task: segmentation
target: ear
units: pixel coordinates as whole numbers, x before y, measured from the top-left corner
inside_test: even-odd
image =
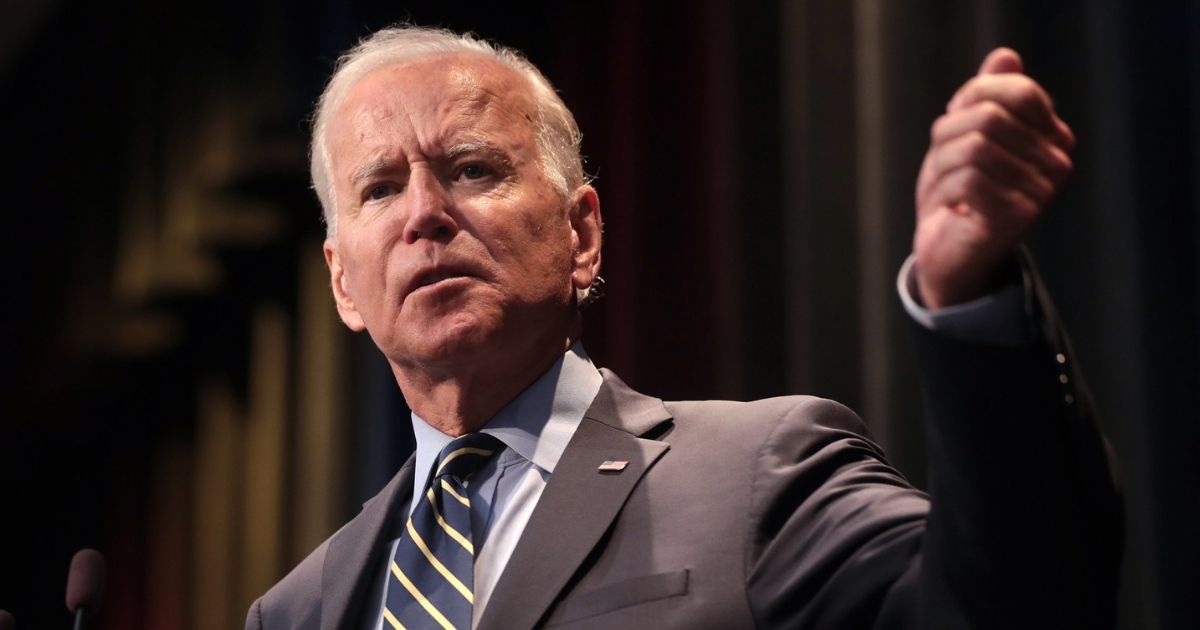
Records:
[[[365,325],[348,292],[344,269],[337,251],[336,244],[332,239],[326,239],[323,248],[326,262],[330,272],[332,291],[340,318],[347,327],[356,332],[365,331]]]
[[[595,189],[589,185],[582,185],[575,191],[575,200],[569,210],[572,233],[573,257],[572,285],[577,291],[589,288],[598,276],[601,264],[602,222],[599,200]]]

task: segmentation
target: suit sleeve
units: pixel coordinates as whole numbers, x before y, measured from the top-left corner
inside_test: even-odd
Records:
[[[753,499],[755,524],[747,545],[747,591],[760,628],[1103,628],[1112,626],[1121,534],[1120,506],[1089,402],[1048,299],[1040,295],[1038,316],[1043,325],[1038,340],[1019,346],[994,346],[951,339],[913,325],[924,390],[929,458],[929,498],[909,486],[865,436],[865,428],[853,413],[833,403],[801,405],[783,419],[763,448]]]
[[[253,603],[249,609],[247,615],[245,630],[262,630],[261,609],[262,600],[260,598]]]

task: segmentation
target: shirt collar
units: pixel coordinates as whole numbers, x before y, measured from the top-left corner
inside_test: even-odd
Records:
[[[603,377],[591,362],[580,342],[576,342],[555,364],[494,416],[481,430],[500,439],[510,449],[546,473],[552,473],[601,386]],[[440,452],[452,439],[431,426],[413,412],[412,422],[417,445],[414,485],[414,504],[427,482],[429,470]]]

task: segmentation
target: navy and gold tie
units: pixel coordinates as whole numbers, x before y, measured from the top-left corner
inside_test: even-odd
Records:
[[[383,617],[388,627],[412,630],[435,628],[468,630],[471,626],[473,605],[474,545],[471,528],[470,504],[465,487],[465,481],[504,445],[495,437],[481,432],[458,437],[443,449],[434,465],[425,494],[411,513],[392,560]]]

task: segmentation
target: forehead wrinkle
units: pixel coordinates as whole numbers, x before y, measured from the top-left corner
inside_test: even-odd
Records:
[[[532,95],[519,75],[514,75],[508,67],[490,68],[471,61],[452,63],[441,69],[445,82],[440,94],[416,92],[403,88],[393,90],[384,97],[360,103],[348,122],[358,143],[376,144],[369,148],[363,161],[353,169],[350,179],[354,184],[394,168],[406,168],[410,149],[434,155],[460,155],[473,149],[515,157],[524,152],[494,137],[495,127],[523,127],[531,132]],[[412,147],[406,148],[407,142],[394,142],[397,131],[413,140]],[[398,70],[411,64],[400,64],[388,70]],[[391,137],[389,141],[376,145],[382,137]],[[427,117],[420,115],[421,109],[434,115]],[[384,129],[390,129],[390,134],[379,134]]]
[[[374,155],[392,152],[392,142],[380,147],[377,139],[380,135],[380,130],[391,127],[397,127],[396,121],[399,117],[389,103],[376,102],[360,108],[350,116],[348,123],[354,142],[369,149],[370,154]]]
[[[483,83],[476,83],[472,92],[458,95],[453,99],[458,106],[453,119],[455,123],[444,128],[443,146],[446,150],[445,155],[452,158],[470,152],[485,152],[505,159],[523,162],[528,158],[536,159],[536,132],[522,112],[526,104],[520,100],[520,94],[509,90],[493,90]],[[510,133],[519,129],[518,134]],[[534,155],[527,155],[531,150]]]
[[[353,168],[349,180],[351,184],[355,184],[389,170],[398,162],[403,163],[405,159],[405,153],[401,143],[371,141],[380,135],[374,132],[380,127],[387,124],[394,118],[387,107],[379,107],[360,112],[353,122],[356,138],[367,150],[361,161]]]
[[[532,120],[531,116],[536,100],[526,78],[498,61],[486,58],[462,59],[449,68],[449,79],[455,89],[449,102],[460,106],[459,116],[475,115],[481,118],[489,113],[496,113],[502,118],[518,122]]]
[[[449,125],[443,124],[441,131],[447,136],[463,134],[473,136],[484,136],[488,135],[479,128],[488,126],[489,119],[497,119],[506,125],[507,116],[498,96],[490,91],[477,89],[469,93],[454,95],[442,104],[442,120],[453,123]]]

